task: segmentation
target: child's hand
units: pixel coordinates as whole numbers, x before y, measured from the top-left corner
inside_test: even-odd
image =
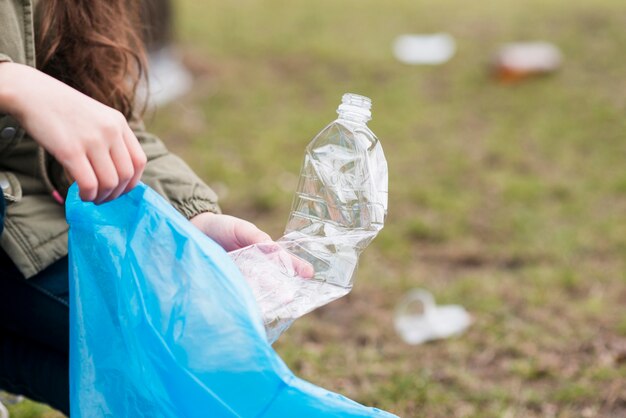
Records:
[[[227,251],[230,252],[255,244],[264,244],[258,246],[259,250],[266,254],[268,260],[275,260],[280,255],[287,252],[277,244],[273,242],[270,236],[251,223],[242,219],[227,215],[215,214],[207,212],[198,215],[191,219],[191,222],[205,234],[211,238]],[[314,273],[313,267],[307,262],[289,253],[287,258],[290,258],[296,273],[301,277],[308,278],[313,277]]]
[[[138,182],[146,163],[146,156],[125,118],[121,113],[85,95],[63,83],[29,66],[3,62],[0,66],[0,110],[13,115],[33,139],[54,156],[57,160],[78,183],[81,198],[86,201],[102,202],[111,200],[132,189]]]
[[[272,242],[271,237],[251,223],[242,219],[227,215],[206,212],[198,215],[191,219],[191,222],[205,234],[211,238],[227,251],[233,251],[254,244],[264,242]]]

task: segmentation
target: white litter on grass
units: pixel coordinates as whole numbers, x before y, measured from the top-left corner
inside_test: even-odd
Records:
[[[540,42],[530,42],[510,43],[502,46],[495,56],[495,64],[500,67],[519,72],[532,72],[537,73],[554,71],[560,67],[562,63],[562,53],[555,45],[548,42],[538,41]]]
[[[432,294],[422,289],[414,289],[407,294],[397,307],[394,320],[395,329],[405,342],[412,345],[416,345],[432,340],[448,338],[463,333],[471,323],[471,317],[463,307],[456,305],[437,306]],[[421,306],[421,311],[415,312],[417,306]]]
[[[456,50],[456,44],[454,38],[450,35],[446,33],[438,33],[434,34],[406,34],[398,36],[393,43],[393,52],[396,59],[406,64],[417,65],[439,65],[448,61],[454,54]]]

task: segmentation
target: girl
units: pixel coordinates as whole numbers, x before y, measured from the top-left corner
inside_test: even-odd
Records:
[[[5,0],[0,2],[0,185],[4,193],[0,200],[0,223],[4,228],[0,236],[0,388],[45,402],[69,414],[68,378],[67,229],[64,216],[63,198],[72,178],[78,183],[81,199],[101,204],[131,190],[140,179],[164,196],[197,227],[229,251],[251,244],[270,240],[269,236],[248,222],[219,213],[215,194],[177,157],[168,152],[161,141],[145,132],[139,118],[141,108],[136,105],[135,90],[144,74],[142,43],[137,34],[136,3],[125,0]]]

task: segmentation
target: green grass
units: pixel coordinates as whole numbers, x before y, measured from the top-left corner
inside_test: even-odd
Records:
[[[626,301],[626,57],[626,7],[621,0],[581,0],[464,2],[460,1],[294,0],[241,0],[237,2],[178,0],[179,45],[198,79],[193,94],[146,118],[149,126],[221,193],[223,211],[251,220],[278,238],[286,221],[305,144],[332,118],[343,92],[357,92],[373,98],[373,119],[370,126],[382,140],[390,168],[389,218],[386,228],[364,254],[353,294],[298,321],[281,339],[275,348],[299,376],[364,403],[387,409],[405,417],[531,417],[626,416],[626,320],[623,312]],[[416,286],[430,289],[442,303],[460,303],[469,309],[476,321],[466,334],[454,339],[418,346],[406,346],[392,330],[393,308],[407,290]],[[551,76],[507,87],[489,78],[488,59],[502,42],[545,39],[561,47],[565,58],[563,69]],[[450,32],[458,41],[458,53],[449,63],[436,67],[409,67],[394,61],[389,47],[394,37],[403,32]]]
[[[23,400],[25,401],[12,405],[7,405],[11,417],[28,418],[61,418],[65,416],[44,405],[38,404],[28,400]]]

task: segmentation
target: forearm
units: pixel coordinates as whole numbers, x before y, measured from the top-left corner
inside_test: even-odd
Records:
[[[6,61],[0,61],[0,113],[10,114],[24,124],[28,122],[30,115],[39,111],[41,107],[34,105],[44,99],[49,100],[56,109],[65,106],[70,107],[69,103],[63,101],[62,96],[68,91],[81,95],[80,93],[58,80],[30,66]]]
[[[23,73],[27,70],[21,67],[31,68],[26,66],[9,62],[0,62],[0,113],[11,114],[16,117],[19,112],[19,106],[20,73]]]

